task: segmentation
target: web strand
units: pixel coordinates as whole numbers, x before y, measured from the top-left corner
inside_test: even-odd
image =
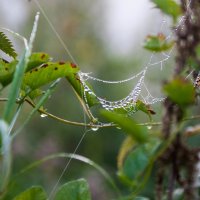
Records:
[[[72,55],[69,49],[63,40],[60,35],[56,30],[54,27],[54,26],[50,20],[46,13],[38,1],[39,0],[34,0],[35,3],[45,18],[46,20],[53,32],[56,36],[62,46],[65,50],[67,54],[68,54],[70,58],[74,63],[74,64],[78,65],[78,64],[75,59]]]
[[[53,197],[60,182],[62,178],[66,172],[73,158],[73,157],[76,153],[78,149],[86,135],[86,133],[90,131],[91,130],[86,130],[79,141],[73,153],[71,158],[69,159],[61,173],[57,181],[54,186],[49,195],[48,200],[51,200]]]
[[[74,63],[77,65],[79,65],[78,64],[75,59],[72,55],[69,49],[59,34],[54,27],[46,13],[40,4],[37,0],[34,0],[34,1],[41,12],[45,18],[47,22],[58,39],[61,45],[62,45],[66,52]],[[49,195],[48,200],[51,200],[53,197],[61,180],[66,173],[72,160],[72,156],[68,161],[66,164],[59,177],[52,189]],[[85,125],[84,132],[81,137],[72,155],[73,155],[75,155],[79,148],[86,135],[86,133],[90,131],[91,130],[87,130],[87,128]],[[83,118],[86,125],[86,115],[83,108]]]

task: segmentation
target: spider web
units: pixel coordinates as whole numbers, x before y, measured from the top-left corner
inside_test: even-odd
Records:
[[[92,76],[91,73],[87,73],[81,72],[78,73],[80,80],[84,88],[84,98],[87,105],[87,101],[86,95],[88,92],[88,94],[93,96],[98,99],[102,107],[103,108],[107,110],[112,111],[116,109],[123,109],[127,111],[129,115],[133,113],[135,113],[135,109],[136,103],[139,100],[143,101],[145,104],[150,105],[161,102],[165,100],[165,97],[155,97],[152,95],[145,82],[146,76],[146,75],[151,68],[156,68],[154,67],[160,68],[161,72],[166,63],[171,57],[172,54],[173,56],[174,46],[171,50],[166,53],[164,52],[160,53],[161,57],[158,61],[154,59],[158,57],[158,53],[152,53],[151,55],[148,63],[139,73],[135,74],[128,78],[123,80],[113,81],[109,80],[105,80]],[[124,84],[137,78],[139,77],[138,81],[137,82],[134,86],[133,88],[127,96],[121,99],[114,101],[112,101],[108,100],[104,97],[99,96],[88,87],[87,82],[88,81],[92,81],[99,82],[105,84]],[[173,31],[172,31],[166,36],[165,40],[166,42],[172,40],[173,38]],[[176,31],[183,24],[184,20],[184,16],[182,16],[179,21],[178,26],[173,30]],[[160,32],[162,32],[164,27],[166,27],[165,24],[167,23],[165,19],[164,21],[163,19]],[[188,5],[188,7],[190,3],[189,1]]]
[[[152,53],[150,57],[149,62],[137,73],[123,80],[115,80],[113,81],[109,80],[105,80],[95,77],[91,73],[87,73],[80,71],[78,74],[80,80],[82,84],[84,89],[83,93],[83,97],[86,103],[87,108],[89,109],[89,105],[88,105],[86,96],[88,94],[97,98],[102,108],[111,111],[115,110],[116,108],[120,108],[126,110],[130,115],[136,111],[134,109],[138,100],[142,101],[146,104],[150,105],[161,102],[166,98],[164,97],[154,97],[148,88],[146,75],[148,74],[151,69],[157,68],[162,71],[165,66],[167,62],[173,54],[174,49],[172,48],[169,52],[165,53],[161,53],[159,58],[158,53]],[[126,84],[131,82],[133,80],[137,80],[135,85],[133,85],[132,89],[128,94],[128,95],[120,99],[112,101],[105,98],[100,95],[98,95],[92,90],[90,88],[87,83],[88,81],[108,85],[106,84],[113,85]],[[78,65],[67,46],[62,39],[56,30],[47,16],[45,12],[37,0],[34,0],[37,6],[40,10],[63,47],[74,63]],[[71,159],[67,161],[67,162],[63,169],[61,174],[50,192],[49,198],[50,200],[53,196],[61,179],[67,170],[71,161]],[[86,134],[90,130],[86,130],[86,126],[83,133],[83,134],[73,153],[74,155],[77,151]],[[170,31],[165,40],[167,41],[173,39],[173,31]],[[160,28],[161,33],[166,26],[167,20],[164,19]],[[182,25],[184,21],[184,17],[181,17],[178,24],[177,28]],[[84,122],[86,122],[86,118],[84,113]],[[103,126],[104,124],[99,122],[99,124]],[[189,1],[188,7],[190,3]]]
[[[78,74],[80,80],[84,89],[83,93],[83,97],[85,101],[87,109],[90,109],[86,98],[88,94],[96,98],[99,102],[102,108],[107,110],[112,111],[116,109],[123,109],[127,111],[128,115],[130,115],[135,112],[136,101],[140,100],[146,104],[150,105],[161,102],[166,98],[164,97],[154,97],[151,93],[147,86],[146,81],[147,83],[146,76],[152,68],[160,68],[161,71],[173,53],[174,47],[169,52],[165,53],[166,52],[158,53],[152,53],[149,60],[148,64],[146,66],[142,67],[141,71],[123,80],[119,80],[113,81],[109,80],[105,80],[92,76],[91,73],[87,73],[80,71]],[[96,92],[90,89],[87,84],[88,81],[98,82],[100,83],[112,85],[125,84],[137,78],[138,80],[133,86],[131,91],[129,92],[127,96],[123,97],[123,98],[112,101],[107,99],[106,97],[97,95]],[[37,0],[35,2],[50,26],[56,36],[73,62],[79,66],[75,59],[72,55],[66,44],[65,44],[47,16],[45,12]],[[162,32],[166,28],[167,18],[162,20],[159,32]],[[165,30],[165,32],[169,32],[165,39],[166,42],[171,40],[173,37],[173,31]],[[174,31],[180,26],[181,26],[184,21],[184,17],[181,17],[177,27]]]
[[[84,89],[84,97],[86,104],[87,102],[87,93],[92,96],[96,98],[100,103],[102,108],[106,109],[107,110],[112,111],[116,109],[122,109],[126,110],[129,115],[135,112],[136,101],[140,100],[142,101],[146,104],[151,105],[156,103],[161,102],[166,98],[164,97],[153,97],[153,96],[149,90],[145,82],[146,75],[150,69],[151,68],[157,66],[159,66],[161,70],[170,57],[173,51],[171,50],[168,54],[162,53],[163,59],[155,62],[153,62],[153,58],[156,54],[152,54],[152,55],[149,62],[141,71],[126,79],[117,81],[103,80],[92,76],[91,73],[87,73],[81,72],[78,73],[79,77]],[[98,96],[93,90],[91,90],[87,84],[88,81],[92,81],[101,83],[102,84],[116,85],[121,84],[126,84],[134,79],[138,79],[136,83],[131,90],[128,95],[121,99],[114,101],[107,100],[105,97]]]

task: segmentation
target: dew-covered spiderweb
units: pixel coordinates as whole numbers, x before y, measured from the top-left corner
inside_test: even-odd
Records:
[[[97,98],[103,108],[107,110],[112,111],[120,108],[126,110],[129,115],[135,112],[134,106],[135,107],[137,101],[140,100],[144,102],[145,104],[150,105],[160,102],[161,102],[166,98],[164,97],[155,97],[153,96],[148,88],[147,84],[145,82],[146,76],[151,69],[153,68],[157,68],[157,71],[160,70],[162,71],[166,64],[169,59],[173,56],[174,48],[171,49],[171,50],[167,52],[168,53],[162,52],[158,57],[158,53],[152,53],[150,57],[149,61],[144,67],[143,66],[141,71],[127,78],[127,79],[114,81],[108,80],[99,79],[99,78],[92,76],[92,73],[86,73],[82,72],[82,71],[78,73],[80,80],[84,88],[84,93],[85,101],[87,104],[87,100],[86,96],[87,93]],[[131,90],[128,95],[121,99],[114,101],[107,100],[105,97],[98,96],[87,84],[88,81],[92,81],[101,83],[102,84],[125,84],[135,79],[139,79],[138,80]],[[173,33],[178,29],[176,28],[182,27],[183,29],[184,20],[184,16],[180,18],[178,25],[174,30],[169,32],[165,39],[166,42],[174,39],[173,37]],[[167,21],[167,20],[163,19],[162,22],[161,29],[160,27],[160,32],[162,32],[166,25]],[[185,77],[188,78],[189,76]]]
[[[116,109],[122,109],[126,110],[129,115],[135,112],[134,108],[138,100],[142,100],[145,104],[150,105],[163,101],[166,97],[154,97],[151,93],[146,83],[146,76],[150,70],[156,68],[158,72],[158,70],[162,70],[165,65],[170,58],[173,54],[174,48],[166,53],[162,52],[158,57],[158,53],[152,53],[149,60],[145,66],[141,67],[141,71],[135,74],[133,71],[133,75],[123,80],[105,80],[92,76],[92,73],[87,73],[80,71],[78,74],[79,78],[84,89],[83,94],[87,109],[90,109],[86,98],[88,94],[94,97],[98,100],[101,107],[107,110],[112,111]],[[117,85],[122,84],[126,84],[130,82],[135,79],[137,79],[137,82],[133,86],[131,91],[124,97],[120,99],[114,100],[109,100],[109,98],[97,95],[95,91],[90,88],[87,83],[89,81],[94,82],[98,82],[102,84],[109,84],[109,85],[113,84]],[[64,48],[66,52],[75,64],[79,65],[78,64],[72,55],[66,44],[65,44],[47,16],[46,14],[37,0],[34,0],[49,24],[51,28]],[[167,26],[168,20],[167,21],[163,15],[161,24],[159,32],[163,32]],[[172,31],[167,30],[168,34],[165,39],[166,42],[173,39],[173,33],[176,29]],[[181,17],[178,24],[178,27],[182,25],[184,21],[184,17]]]
[[[92,96],[97,99],[101,107],[107,110],[112,111],[116,109],[123,109],[130,115],[135,112],[136,101],[140,100],[146,104],[149,105],[155,104],[163,101],[166,98],[163,96],[153,96],[149,88],[151,87],[147,81],[147,73],[148,75],[152,69],[156,72],[159,70],[162,71],[165,66],[170,59],[173,55],[175,49],[174,47],[167,52],[163,52],[158,55],[158,53],[151,53],[151,54],[145,65],[141,67],[139,72],[133,72],[131,76],[122,80],[106,80],[98,78],[93,76],[91,72],[87,73],[79,70],[78,77],[83,87],[83,98],[85,102],[87,109],[90,109],[87,100],[87,95]],[[107,97],[102,96],[96,93],[96,91],[92,89],[88,86],[88,82],[93,83],[93,82],[101,84],[110,85],[116,85],[129,84],[134,80],[136,80],[132,88],[127,95],[121,98],[115,100],[111,100]],[[46,13],[43,9],[38,1],[34,0],[37,6],[43,15],[61,44],[64,48],[66,52],[74,63],[81,67],[76,61],[72,55],[66,44],[65,44],[60,36],[49,19]],[[51,192],[49,198],[50,200],[60,181],[67,169],[71,160],[69,160],[65,166],[59,178]],[[169,20],[164,16],[160,18],[161,22],[161,25],[158,33],[164,31],[168,25]],[[174,33],[176,29],[171,30],[167,29],[166,34],[165,41],[170,41],[174,39]],[[75,154],[87,132],[86,127],[84,131],[83,136],[76,147],[74,152]],[[177,28],[182,26],[185,20],[184,16],[179,19]],[[102,126],[103,128],[104,123],[99,122],[98,127]],[[86,118],[84,114],[84,122],[86,122]],[[189,1],[188,5],[191,3]]]

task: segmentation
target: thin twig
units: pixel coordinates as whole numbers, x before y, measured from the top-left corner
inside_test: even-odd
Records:
[[[41,114],[47,115],[47,117],[49,117],[58,121],[65,124],[73,125],[78,126],[82,126],[90,128],[104,128],[115,127],[118,125],[109,123],[95,124],[85,123],[72,121],[61,118],[50,113],[42,109],[38,109],[38,112]],[[163,124],[160,122],[146,122],[144,123],[139,123],[136,125],[141,126],[160,126]],[[191,116],[183,119],[182,121],[186,121],[196,119],[200,119],[200,115],[194,115],[196,116]],[[35,106],[35,104],[30,100],[26,98],[23,100],[26,102],[34,108]],[[8,101],[8,98],[0,98],[0,102],[4,102]],[[185,134],[187,136],[192,136],[192,133],[188,134],[187,130]],[[19,103],[19,101],[16,101],[16,103]]]

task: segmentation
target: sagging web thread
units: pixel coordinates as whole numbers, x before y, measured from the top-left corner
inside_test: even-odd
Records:
[[[168,53],[170,54],[162,54],[166,57],[165,58],[159,61],[155,62],[151,62],[152,58],[154,55],[153,53],[150,61],[146,67],[141,71],[135,75],[134,75],[129,78],[123,80],[115,81],[110,81],[104,80],[94,77],[90,75],[91,73],[78,72],[79,77],[84,89],[84,99],[87,104],[87,93],[92,96],[96,98],[104,109],[111,111],[115,110],[116,109],[122,109],[126,110],[128,114],[131,114],[135,112],[136,110],[135,111],[136,102],[139,100],[143,101],[146,104],[150,105],[154,104],[158,102],[162,102],[165,98],[164,97],[158,98],[153,97],[147,87],[145,83],[145,76],[149,68],[156,65],[160,64],[161,69],[162,71],[163,63],[166,62],[170,57],[171,52],[172,53],[173,49]],[[129,94],[125,97],[119,100],[115,101],[111,101],[107,100],[104,98],[100,97],[93,92],[87,84],[87,81],[91,80],[94,81],[100,82],[106,84],[123,84],[133,80],[134,79],[138,78],[139,77],[138,81]],[[146,90],[147,95],[144,97],[141,92],[142,92],[142,89]]]
[[[148,70],[152,67],[156,65],[160,65],[161,70],[162,70],[164,63],[170,58],[173,51],[173,47],[166,55],[163,51],[161,55],[165,57],[156,62],[152,62],[152,58],[154,57],[156,53],[152,53],[149,63],[145,66],[143,70],[137,74],[132,76],[131,77],[124,80],[114,81],[108,81],[97,78],[90,75],[92,73],[88,73],[80,72],[78,74],[79,78],[84,88],[83,95],[86,105],[89,109],[89,107],[86,96],[87,96],[87,93],[97,98],[102,107],[106,109],[111,111],[120,108],[124,109],[128,111],[134,112],[134,108],[138,99],[142,100],[145,104],[151,105],[162,101],[165,99],[164,97],[158,98],[153,97],[147,87],[145,83],[145,76]],[[87,85],[87,81],[91,80],[101,82],[107,84],[120,84],[128,82],[136,78],[140,76],[139,80],[128,95],[122,99],[115,101],[110,101],[96,95]],[[74,63],[78,65],[76,61],[72,55],[70,51],[56,30],[47,16],[45,12],[37,0],[35,0],[35,2],[42,13],[46,19],[48,23],[67,53],[70,57]],[[180,27],[184,28],[183,21],[184,23],[185,18],[186,17],[182,16],[179,21],[177,26],[174,31],[175,31]],[[165,39],[165,42],[173,37],[173,31],[171,31]],[[163,20],[161,26],[160,30],[162,33],[162,30],[165,26],[166,20]],[[142,89],[146,90],[147,95],[144,97],[141,93]],[[187,8],[189,8],[189,6],[191,2],[191,0],[189,0]]]
[[[128,114],[134,113],[136,111],[135,108],[136,103],[139,98],[141,94],[142,86],[144,86],[148,93],[147,97],[146,98],[142,97],[142,100],[147,104],[153,104],[164,100],[164,98],[153,98],[146,86],[144,82],[145,75],[146,73],[146,69],[131,78],[125,80],[115,81],[107,81],[96,78],[91,76],[87,73],[79,72],[79,77],[84,89],[84,98],[87,103],[86,93],[96,98],[104,109],[111,111],[115,110],[116,109],[122,109],[126,110]],[[86,82],[88,80],[90,80],[102,82],[108,84],[118,84],[127,82],[138,77],[140,77],[138,82],[136,84],[132,90],[125,98],[115,101],[110,101],[96,95],[88,86]]]
[[[84,99],[89,109],[89,107],[87,103],[87,93],[92,96],[96,98],[104,109],[111,111],[115,110],[116,109],[122,109],[126,110],[128,114],[131,114],[135,112],[136,110],[135,111],[136,102],[139,100],[143,101],[145,104],[150,105],[160,102],[164,101],[165,97],[159,97],[161,98],[154,97],[152,96],[145,83],[145,76],[150,68],[159,64],[162,71],[164,63],[170,58],[174,48],[173,48],[167,53],[169,54],[162,52],[162,56],[164,56],[165,57],[160,60],[155,62],[152,62],[152,58],[154,57],[156,53],[152,54],[149,62],[145,68],[141,71],[135,75],[132,76],[124,80],[114,81],[103,80],[95,77],[91,76],[91,73],[87,73],[81,72],[78,73],[79,77],[84,89]],[[100,82],[106,84],[122,84],[130,81],[139,77],[140,77],[138,81],[131,91],[127,96],[122,99],[115,101],[110,101],[98,96],[91,90],[87,84],[87,81],[91,80],[94,81]],[[182,16],[179,21],[178,25],[174,31],[176,31],[183,23],[185,18]],[[172,38],[173,34],[172,30],[167,37],[165,39],[166,41]],[[146,90],[147,95],[144,97],[141,92],[142,92],[142,89]],[[167,21],[163,21],[163,25]]]

